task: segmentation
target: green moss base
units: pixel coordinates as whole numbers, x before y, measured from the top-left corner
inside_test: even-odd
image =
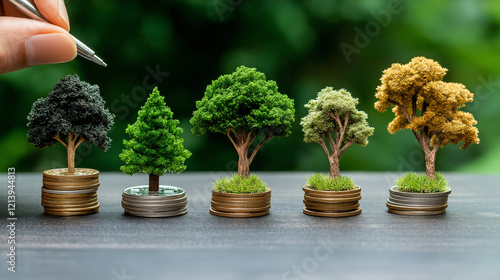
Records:
[[[436,178],[428,178],[426,174],[418,174],[414,172],[407,172],[400,177],[396,180],[398,189],[400,191],[406,192],[427,193],[431,193],[444,192],[448,190],[448,182],[441,173],[436,173]]]
[[[213,188],[214,191],[226,193],[236,193],[240,194],[249,193],[258,193],[265,192],[267,187],[265,183],[256,175],[251,174],[248,178],[238,176],[237,173],[231,177],[222,178],[213,183],[214,187]]]
[[[356,188],[355,184],[351,178],[344,176],[336,177],[332,179],[328,176],[322,174],[316,173],[309,177],[307,181],[308,187],[315,190],[326,191],[341,191],[352,190]]]

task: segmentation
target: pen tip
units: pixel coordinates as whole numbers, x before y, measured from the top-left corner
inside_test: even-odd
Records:
[[[107,64],[100,58],[96,55],[93,56],[95,62],[100,65],[106,67],[107,67]]]

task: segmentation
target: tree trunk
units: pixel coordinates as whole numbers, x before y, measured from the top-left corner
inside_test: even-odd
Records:
[[[342,176],[341,175],[339,169],[339,158],[333,155],[329,157],[330,169],[330,178],[334,178]]]
[[[67,151],[67,157],[68,175],[74,175],[75,173],[75,149],[76,151],[75,143],[74,139],[72,139],[69,137],[68,136]]]
[[[430,146],[428,149],[424,148],[425,159],[426,167],[426,173],[429,179],[430,178],[436,178],[435,171],[435,162],[437,151],[437,149],[434,150],[433,148],[431,151]]]
[[[248,158],[247,157],[247,152],[249,152],[242,147],[240,147],[237,150],[239,158],[238,165],[238,175],[242,177],[249,177],[250,171],[249,166],[250,168],[250,163]]]
[[[149,192],[158,192],[159,190],[159,175],[149,174]]]

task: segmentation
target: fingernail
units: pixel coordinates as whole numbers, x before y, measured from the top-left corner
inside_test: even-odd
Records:
[[[60,18],[64,20],[67,23],[68,27],[68,31],[69,29],[69,19],[65,5],[64,0],[59,0],[59,14]]]
[[[51,34],[45,34],[35,35],[26,40],[25,44],[25,48],[27,61],[27,65],[30,66],[44,64],[59,63],[69,61],[75,58],[76,54],[76,46],[74,40],[63,34],[53,33]]]

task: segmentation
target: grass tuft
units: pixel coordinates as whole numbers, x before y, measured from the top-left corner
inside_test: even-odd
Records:
[[[309,177],[307,181],[308,187],[315,190],[326,191],[342,191],[355,189],[356,187],[352,179],[348,177],[344,176],[336,177],[332,179],[328,176],[322,174],[316,173]]]
[[[247,178],[241,177],[235,173],[232,177],[228,177],[222,178],[213,183],[214,187],[213,188],[214,191],[226,193],[241,193],[239,194],[248,193],[260,193],[266,191],[266,184],[256,175],[252,174]]]
[[[399,191],[409,192],[424,193],[430,193],[443,192],[448,189],[448,182],[441,173],[436,173],[436,178],[428,178],[426,174],[418,174],[414,172],[407,172],[397,179],[397,185]]]

